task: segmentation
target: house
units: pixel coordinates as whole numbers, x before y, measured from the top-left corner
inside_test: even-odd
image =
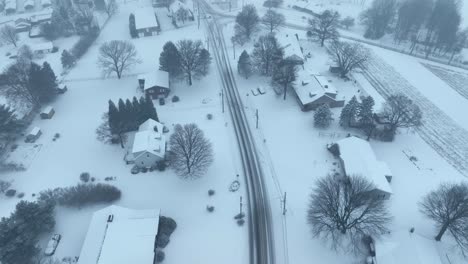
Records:
[[[429,238],[421,235],[414,232],[412,233],[406,230],[398,231],[392,233],[393,242],[376,241],[375,246],[375,252],[374,263],[383,264],[401,264],[405,263],[418,264],[435,264],[452,263],[445,260],[449,260],[449,255],[445,255],[446,253],[438,252],[439,250],[444,251],[439,244],[444,242],[437,242],[431,237]]]
[[[165,159],[166,147],[166,139],[163,133],[164,126],[160,123],[152,119],[149,119],[139,126],[139,130],[135,134],[133,143],[131,151],[131,156],[134,164],[141,168],[150,168],[156,165],[156,163]]]
[[[305,73],[306,72],[302,71],[298,75],[298,82],[294,86],[294,91],[297,99],[302,111],[307,111],[314,110],[320,106],[320,105],[327,104],[331,107],[340,107],[344,106],[344,100],[337,99],[338,93],[336,89],[328,80],[325,76]]]
[[[35,4],[34,0],[25,0],[23,3],[24,10],[27,11],[32,11],[34,9],[35,5]]]
[[[340,140],[335,143],[338,147],[339,153],[338,159],[339,157],[345,176],[360,176],[364,177],[374,184],[376,188],[374,191],[376,195],[379,195],[386,199],[390,198],[392,191],[390,184],[392,178],[392,174],[386,163],[377,160],[373,151],[370,145],[367,141],[354,136],[352,136],[344,139]]]
[[[303,49],[300,45],[298,36],[297,34],[291,35],[293,34],[287,34],[283,36],[278,38],[279,39],[284,51],[284,61],[288,62],[294,65],[303,65],[305,59],[303,53]]]
[[[42,132],[39,127],[34,127],[26,137],[26,142],[33,143],[41,136]]]
[[[35,55],[40,55],[52,52],[53,48],[54,48],[52,42],[48,41],[50,42],[35,43],[30,46],[31,49]]]
[[[135,18],[135,24],[136,30],[138,34],[138,37],[153,36],[157,35],[160,29],[160,27],[155,14],[152,8],[139,8],[134,12]]]
[[[191,7],[189,3],[185,3],[179,0],[177,0],[169,6],[168,16],[172,18],[174,22],[179,22],[179,21],[184,23],[187,21],[195,21],[193,9]]]
[[[43,36],[42,33],[41,29],[41,25],[39,24],[35,24],[33,25],[32,25],[29,31],[29,37],[32,38],[38,38]]]
[[[51,6],[52,5],[51,0],[40,0],[40,3],[43,8],[46,8]]]
[[[27,32],[29,31],[31,27],[31,23],[28,19],[24,18],[19,18],[15,20],[15,28],[17,33],[23,32]]]
[[[237,0],[215,0],[210,2],[212,3],[210,4],[214,5],[223,10],[229,10],[235,9],[239,7],[238,5],[239,1]]]
[[[147,264],[151,264],[156,263],[155,256],[156,239],[158,234],[160,211],[153,209],[143,210],[131,209],[114,205],[112,205],[95,212],[92,217],[81,251],[77,264],[126,264],[130,263]]]
[[[6,15],[14,14],[16,11],[17,6],[16,5],[16,0],[5,0],[4,4],[5,4],[4,10]]]
[[[51,119],[55,113],[55,111],[53,107],[49,106],[47,106],[47,107],[43,109],[44,110],[40,113],[40,117],[43,119]]]
[[[43,23],[48,22],[50,22],[52,17],[52,13],[50,11],[49,13],[37,14],[34,15],[30,17],[30,23],[34,25]]]
[[[163,98],[167,97],[170,91],[170,86],[169,73],[165,71],[160,70],[156,70],[155,72],[142,75],[138,75],[138,83],[140,90],[144,91],[145,95],[153,99]]]

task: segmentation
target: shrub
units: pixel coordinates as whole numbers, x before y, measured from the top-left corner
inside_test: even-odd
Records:
[[[212,120],[213,119],[213,115],[211,114],[207,114],[207,116],[206,116],[208,120]]]
[[[59,48],[54,46],[51,52],[54,53],[58,52]]]
[[[169,244],[170,240],[169,236],[165,234],[160,234],[162,235],[158,235],[157,238],[156,244],[158,248],[164,248]]]
[[[21,198],[20,199],[24,197],[26,195],[22,192],[18,194],[17,197],[17,198]]]
[[[99,34],[99,30],[97,29],[92,29],[86,34],[81,36],[77,43],[74,45],[71,51],[74,57],[77,59],[81,58],[87,51],[92,44],[97,38]]]
[[[106,184],[99,184],[79,184],[75,186],[71,187],[63,188],[57,188],[53,190],[47,190],[40,193],[38,200],[51,203],[56,203],[63,206],[74,207],[81,207],[85,205],[99,203],[108,203],[113,202],[121,198],[121,191],[116,187],[112,185]]]
[[[95,177],[91,177],[91,182],[95,182],[96,178],[95,180]]]
[[[239,226],[243,226],[245,222],[245,220],[243,219],[239,219],[238,218],[237,223]]]
[[[11,187],[11,183],[6,181],[0,180],[0,193],[5,193],[5,191],[6,191]]]
[[[210,196],[213,196],[215,194],[215,190],[210,189],[208,192],[209,197]]]
[[[148,168],[144,168],[146,167],[142,168],[141,167],[141,172],[146,173],[148,172]]]
[[[174,231],[177,227],[177,223],[172,218],[163,216],[160,216],[159,222],[158,233],[159,234],[161,235],[164,234],[168,236],[170,236]]]
[[[157,170],[161,171],[165,171],[165,170],[167,166],[166,162],[164,161],[161,161],[157,162],[156,166]]]
[[[15,196],[17,191],[14,189],[10,189],[6,191],[5,194],[7,197],[11,197]]]
[[[181,99],[177,96],[175,94],[172,98],[172,102],[179,102],[180,100]]]
[[[89,182],[90,178],[90,174],[88,172],[84,172],[80,174],[80,179],[81,181],[86,183]]]
[[[211,213],[212,212],[214,211],[215,207],[213,206],[207,205],[206,210],[207,208],[207,211]]]
[[[165,258],[165,254],[162,250],[156,249],[156,262],[158,263],[162,262]]]

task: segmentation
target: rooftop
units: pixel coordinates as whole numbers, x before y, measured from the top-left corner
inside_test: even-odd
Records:
[[[153,264],[154,258],[154,248],[159,222],[159,210],[135,210],[113,205],[94,213],[83,245],[81,251],[78,264],[127,264],[131,263],[148,264]],[[108,222],[109,215],[113,215],[113,220]]]
[[[165,71],[160,70],[156,70],[155,72],[139,75],[138,78],[140,80],[145,80],[144,89],[145,90],[151,88],[155,86],[161,87],[170,89],[169,88],[169,73]]]
[[[139,131],[135,134],[132,149],[132,153],[135,157],[143,153],[149,152],[164,159],[165,154],[165,150],[166,140],[165,135],[163,135],[163,125],[155,120],[149,119],[139,126]]]
[[[278,38],[284,50],[284,57],[287,58],[291,57],[292,58],[296,60],[302,60],[303,62],[304,58],[303,53],[299,42],[295,34],[286,34]]]
[[[369,143],[366,141],[357,137],[352,136],[335,142],[339,145],[340,157],[343,161],[345,171],[348,176],[356,175],[364,177],[373,182],[378,189],[392,194],[392,190],[385,176],[392,176],[390,171],[385,163],[377,160],[373,151]]]
[[[294,86],[294,89],[300,100],[303,105],[309,104],[324,96],[327,96],[334,100],[332,96],[336,96],[337,92],[336,88],[328,82],[325,76],[311,74],[306,71],[300,71],[298,74],[298,80]]]
[[[158,27],[158,23],[156,19],[156,16],[153,10],[153,8],[138,8],[140,9],[136,9],[134,13],[135,17],[135,25],[137,30],[139,29],[143,29],[155,27]]]
[[[53,43],[49,41],[49,42],[34,43],[30,45],[31,50],[34,51],[39,51],[53,49]]]

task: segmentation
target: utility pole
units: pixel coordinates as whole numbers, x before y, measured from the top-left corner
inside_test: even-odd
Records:
[[[258,129],[258,124],[259,118],[258,109],[256,109],[256,129]]]
[[[283,210],[282,211],[283,215],[285,215],[287,210],[286,209],[286,192],[284,193],[283,202]]]
[[[222,113],[224,113],[224,91],[223,87],[221,91],[222,103]]]
[[[242,205],[243,207],[242,200],[242,196],[240,196],[240,215],[241,217],[243,213],[242,210]]]
[[[197,2],[198,8],[197,6],[198,12],[198,29],[200,29],[200,6],[199,2]]]
[[[232,41],[233,47],[233,53],[234,61],[236,59],[235,48],[235,43],[236,42]]]

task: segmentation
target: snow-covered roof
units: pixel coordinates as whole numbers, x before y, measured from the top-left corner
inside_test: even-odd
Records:
[[[53,107],[51,106],[47,106],[46,109],[45,107],[41,113],[48,114],[52,112],[53,111]]]
[[[5,0],[5,10],[7,9],[11,9],[16,10],[16,0]]]
[[[53,49],[53,43],[49,41],[49,42],[34,43],[30,45],[31,50],[34,51],[40,51],[49,50]]]
[[[377,189],[388,193],[392,193],[392,190],[385,176],[392,176],[390,171],[387,166],[383,166],[383,162],[377,160],[373,151],[369,143],[365,140],[352,136],[335,142],[339,145],[340,157],[343,161],[344,168],[346,175],[351,176],[355,175],[364,177],[373,182]]]
[[[160,70],[156,70],[155,72],[139,75],[138,78],[140,80],[145,80],[143,89],[145,90],[151,88],[155,86],[161,87],[169,89],[169,73],[165,71]]]
[[[155,14],[152,8],[138,8],[140,9],[136,9],[134,13],[135,17],[135,25],[137,30],[142,29],[150,28],[154,27],[158,27],[158,22],[157,22]]]
[[[311,74],[305,71],[298,72],[298,80],[294,86],[294,89],[302,104],[305,105],[312,103],[324,96],[326,96],[333,100],[336,100],[331,96],[336,96],[337,92],[334,86],[328,83],[328,80],[323,76]],[[321,82],[325,84],[323,86]]]
[[[34,4],[34,0],[25,0],[23,5],[25,6],[23,7],[29,7],[27,6],[31,7],[34,7],[35,3]]]
[[[377,242],[375,247],[377,263],[380,264],[401,264],[405,263],[418,264],[442,264],[441,258],[437,251],[436,241],[432,238],[427,238],[415,233],[411,233],[405,230],[406,231],[396,232],[392,235],[398,243],[394,242],[381,243]]]
[[[52,14],[53,13],[45,13],[43,14],[37,14],[30,17],[31,24],[32,23],[36,23],[40,21],[47,21],[51,20]]]
[[[296,60],[304,60],[304,58],[300,44],[295,34],[287,34],[283,36],[281,36],[278,38],[280,42],[282,45],[284,52],[284,57],[287,58],[291,57],[292,58]]]
[[[135,158],[139,155],[146,153],[150,153],[164,159],[166,147],[166,139],[164,134],[163,136],[163,125],[160,123],[152,119],[149,119],[139,126],[139,131],[135,134],[132,149],[132,153]]]
[[[113,205],[94,213],[79,257],[78,264],[126,264],[131,263],[152,264],[154,260],[154,250],[156,237],[158,230],[160,210],[136,210]],[[108,222],[109,215],[113,215],[113,222]]]
[[[42,0],[40,1],[42,6],[50,6],[51,4],[51,0]]]
[[[40,132],[41,131],[39,127],[35,127],[30,131],[29,135],[34,136],[38,135]]]

